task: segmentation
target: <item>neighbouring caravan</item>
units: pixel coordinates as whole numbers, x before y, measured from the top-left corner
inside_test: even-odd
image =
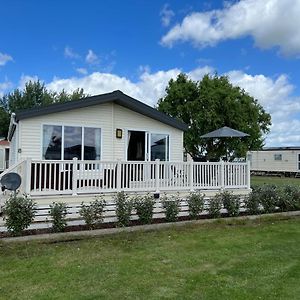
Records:
[[[4,170],[8,168],[9,156],[9,142],[6,140],[0,140],[0,173],[4,171]]]
[[[255,174],[281,174],[287,176],[296,176],[300,175],[300,147],[266,147],[261,150],[257,151],[248,151],[248,159],[250,162],[251,172]]]

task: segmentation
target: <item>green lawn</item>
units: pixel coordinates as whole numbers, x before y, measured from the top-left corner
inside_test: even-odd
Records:
[[[277,185],[291,184],[294,185],[300,185],[300,178],[277,177],[273,176],[251,176],[251,185],[274,184]]]
[[[63,242],[35,242],[8,244],[0,241],[0,299],[244,299],[299,299],[300,291],[300,218],[282,219],[275,218],[262,221],[241,221],[234,223],[219,222],[214,224],[200,225],[191,225],[184,227],[151,232],[125,233],[117,235]]]

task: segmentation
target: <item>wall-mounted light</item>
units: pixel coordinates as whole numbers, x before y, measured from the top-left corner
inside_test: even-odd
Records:
[[[116,130],[116,138],[120,138],[121,140],[122,136],[122,129],[118,128]]]

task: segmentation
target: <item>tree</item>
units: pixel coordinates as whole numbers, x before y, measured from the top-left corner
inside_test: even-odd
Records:
[[[46,106],[54,103],[58,103],[70,101],[79,99],[83,98],[87,96],[82,89],[78,89],[69,94],[64,89],[60,92],[56,92],[48,91],[43,82],[38,81],[34,82],[30,81],[26,83],[24,90],[16,89],[12,93],[7,94],[0,98],[0,136],[7,136],[11,113],[30,108]]]
[[[158,101],[158,110],[159,110],[186,123],[189,127],[184,136],[184,146],[186,151],[193,157],[197,157],[205,155],[210,159],[215,158],[219,158],[226,154],[226,149],[228,149],[230,159],[237,157],[243,157],[248,150],[258,150],[263,146],[264,142],[263,136],[268,133],[271,123],[271,117],[256,100],[242,89],[231,84],[227,76],[209,75],[205,75],[201,81],[197,82],[191,80],[184,74],[179,74],[176,80],[171,79],[166,89],[166,95]],[[199,136],[224,126],[231,127],[249,134],[249,137],[241,139],[232,138],[222,139],[204,139]]]

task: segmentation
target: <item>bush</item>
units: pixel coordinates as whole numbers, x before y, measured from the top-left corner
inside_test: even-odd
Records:
[[[256,190],[252,190],[252,192],[246,197],[244,201],[245,203],[245,207],[248,213],[252,215],[255,215],[260,214],[260,189],[254,189]]]
[[[67,224],[66,218],[67,212],[67,208],[66,203],[54,202],[50,206],[50,212],[49,210],[50,215],[52,218],[52,228],[54,232],[63,232]]]
[[[167,222],[173,222],[177,221],[178,215],[180,211],[180,202],[179,195],[172,195],[170,200],[165,194],[161,201],[162,203],[162,205],[165,211],[165,218]]]
[[[287,186],[282,187],[279,199],[278,200],[277,205],[281,211],[287,211],[300,209],[300,188],[297,186],[289,185],[285,185]]]
[[[279,201],[280,196],[280,192],[276,185],[265,185],[260,188],[260,202],[263,208],[264,212],[269,213],[275,212],[277,204]]]
[[[187,202],[189,207],[189,215],[192,219],[196,219],[203,210],[204,208],[204,195],[198,192],[191,192],[187,198]]]
[[[123,191],[117,193],[115,198],[116,208],[116,214],[118,221],[118,225],[121,226],[128,226],[130,222],[130,219],[133,206],[132,201],[129,200],[127,195]]]
[[[141,221],[142,224],[147,224],[151,223],[153,215],[153,213],[155,202],[153,195],[149,194],[148,194],[143,197],[141,196],[137,196],[135,197],[133,202],[134,204],[134,208],[135,208],[140,221]]]
[[[13,233],[13,235],[19,235],[30,225],[34,218],[36,211],[36,206],[35,202],[26,195],[22,196],[12,195],[5,203],[3,210],[3,214],[5,222],[5,225],[9,231]]]
[[[221,193],[222,200],[224,208],[227,210],[228,216],[237,216],[239,215],[240,201],[240,196],[236,195],[234,195],[231,193],[227,191]]]
[[[219,218],[221,215],[221,211],[223,203],[222,193],[217,193],[215,196],[210,199],[209,204],[209,215],[213,218]]]
[[[97,223],[101,223],[103,220],[103,213],[106,202],[103,197],[104,196],[98,195],[95,200],[91,202],[90,203],[89,205],[85,205],[82,201],[81,206],[81,207],[79,211],[80,216],[82,216],[85,222],[89,229],[90,229],[94,228]]]

